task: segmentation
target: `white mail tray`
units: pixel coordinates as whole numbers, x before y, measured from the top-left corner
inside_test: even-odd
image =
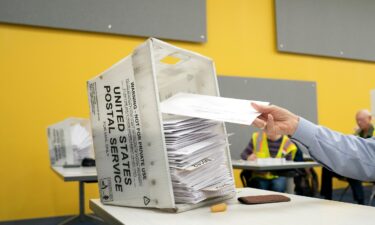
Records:
[[[94,155],[93,144],[91,132],[90,122],[88,119],[80,118],[67,118],[67,119],[51,125],[47,127],[47,132],[49,149],[49,153],[51,166],[79,165],[81,165],[82,160],[85,158],[89,158],[93,159]]]
[[[195,204],[176,204],[175,201],[169,168],[163,128],[163,119],[175,119],[177,116],[167,115],[162,115],[160,111],[160,102],[180,92],[219,96],[217,80],[214,64],[212,60],[199,54],[181,49],[156,39],[151,38],[135,49],[131,54],[91,80],[87,82],[93,136],[99,187],[101,201],[105,204],[124,206],[158,208],[178,212],[188,210],[206,204],[221,201],[235,196],[235,188],[233,183],[233,193],[211,199]],[[231,178],[234,179],[230,161],[229,146],[224,152]],[[218,134],[226,135],[225,126],[222,122]]]

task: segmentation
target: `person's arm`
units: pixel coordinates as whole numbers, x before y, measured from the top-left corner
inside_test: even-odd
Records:
[[[242,152],[241,157],[243,160],[247,160],[249,156],[253,154],[253,144],[251,139],[246,149]]]
[[[310,156],[326,167],[341,175],[355,179],[367,181],[371,181],[375,180],[375,141],[370,139],[365,139],[357,137],[353,135],[344,135],[340,133],[321,126],[318,126],[300,117],[296,132],[292,135],[292,139],[296,140],[305,146],[309,150]]]
[[[254,104],[252,106],[262,114],[254,121],[253,125],[263,129],[268,133],[289,135],[307,148],[312,158],[337,173],[344,176],[356,179],[368,181],[375,181],[375,139],[364,139],[351,135],[344,135],[340,133],[321,126],[318,126],[292,113],[285,109],[275,106],[265,106]]]

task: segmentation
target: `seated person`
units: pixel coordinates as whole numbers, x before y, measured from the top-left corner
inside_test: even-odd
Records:
[[[296,154],[298,149],[296,145],[286,136],[279,135],[271,136],[273,135],[268,135],[264,132],[262,133],[258,132],[254,132],[250,141],[246,149],[241,153],[241,158],[245,160],[255,160],[258,158],[284,158],[287,160],[294,160]],[[261,189],[267,190],[271,190],[279,192],[285,192],[286,188],[286,177],[278,176],[274,173],[270,172],[263,172],[253,171],[252,176],[248,182],[248,186]]]

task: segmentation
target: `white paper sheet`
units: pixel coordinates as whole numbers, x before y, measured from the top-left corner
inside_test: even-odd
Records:
[[[90,134],[86,129],[86,128],[79,124],[76,124],[71,127],[71,143],[73,150],[74,158],[79,162],[85,158],[94,158],[94,155],[92,149],[92,142],[93,142],[92,138]]]
[[[251,105],[251,102],[255,102],[259,104],[267,105],[270,103],[266,102],[236,99],[220,97],[185,93],[179,93],[161,103],[161,110],[163,113],[180,115],[200,118],[209,119],[217,121],[227,122],[240,124],[251,125],[254,120],[260,115]]]

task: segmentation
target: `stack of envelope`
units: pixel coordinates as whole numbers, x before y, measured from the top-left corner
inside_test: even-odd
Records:
[[[226,161],[226,155],[225,150],[227,146],[227,135],[220,135],[220,130],[221,122],[204,119],[194,118],[184,118],[186,119],[164,121],[164,129],[171,175],[175,198],[175,203],[197,203],[209,198],[226,195],[234,191],[234,183]]]

